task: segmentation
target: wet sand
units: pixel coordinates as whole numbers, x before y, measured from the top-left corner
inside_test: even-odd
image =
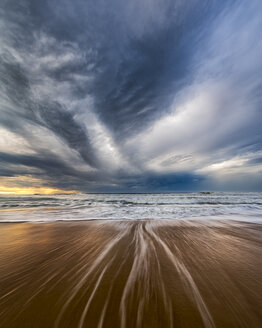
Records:
[[[0,228],[0,328],[59,327],[104,327],[108,328],[127,327],[187,327],[191,328],[206,327],[262,327],[262,225],[258,224],[232,221],[148,221],[110,221],[64,222],[35,224],[23,223],[1,223]]]

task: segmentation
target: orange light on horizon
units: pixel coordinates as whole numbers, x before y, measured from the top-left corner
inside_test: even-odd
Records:
[[[46,182],[42,179],[36,178],[29,176],[16,176],[12,177],[2,177],[0,180],[0,195],[18,195],[41,194],[45,195],[52,194],[75,194],[79,192],[75,190],[65,190],[58,188],[53,187],[45,186]]]
[[[77,191],[73,190],[64,190],[55,188],[51,188],[39,187],[40,188],[34,187],[30,187],[32,188],[27,187],[23,188],[24,187],[13,187],[1,186],[0,184],[0,195],[20,195],[39,194],[47,195],[54,194],[74,194],[78,193]]]

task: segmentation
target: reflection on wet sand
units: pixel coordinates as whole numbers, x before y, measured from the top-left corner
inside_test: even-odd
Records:
[[[145,220],[143,221],[95,221],[72,223],[61,222],[40,224],[1,224],[0,235],[0,327],[7,327],[111,327],[224,327],[262,327],[261,299],[262,291],[262,269],[261,246],[262,226],[254,223],[215,221],[169,221]]]

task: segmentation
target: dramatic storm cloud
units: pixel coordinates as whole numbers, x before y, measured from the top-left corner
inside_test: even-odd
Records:
[[[215,0],[133,0],[128,2],[119,0],[62,0],[24,1],[1,0],[0,9],[0,185],[7,187],[39,186],[67,190],[94,191],[132,191],[213,190],[262,190],[262,38],[262,4],[260,0],[219,1]]]

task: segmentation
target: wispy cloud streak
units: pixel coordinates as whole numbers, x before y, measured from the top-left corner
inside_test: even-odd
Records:
[[[258,34],[262,27],[261,3],[257,0],[249,1],[175,1],[135,0],[128,4],[118,0],[92,2],[60,0],[54,3],[47,0],[40,3],[27,0],[19,4],[14,1],[4,1],[0,7],[0,27],[3,32],[0,38],[0,119],[2,140],[8,139],[9,148],[5,142],[0,143],[0,172],[2,176],[31,175],[45,180],[47,185],[68,189],[91,190],[155,190],[248,189],[262,190],[261,165],[261,127],[262,43]]]

